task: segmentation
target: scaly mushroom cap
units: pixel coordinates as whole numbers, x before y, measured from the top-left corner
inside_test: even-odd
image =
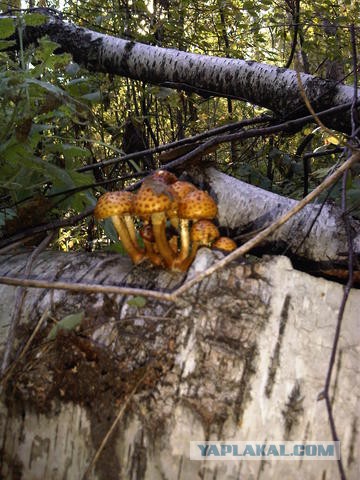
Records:
[[[177,181],[169,186],[169,192],[173,195],[173,200],[170,208],[167,212],[167,215],[170,219],[178,217],[178,205],[180,201],[186,197],[189,193],[197,190],[197,188],[192,184],[188,182],[184,181]],[[173,225],[176,227],[178,225]]]
[[[117,215],[131,214],[133,211],[133,203],[135,195],[133,193],[124,191],[116,191],[112,192],[108,192],[99,197],[99,198],[94,211],[94,217],[98,220],[104,219],[112,216]]]
[[[179,203],[178,212],[179,218],[186,219],[191,219],[195,220],[202,219],[212,219],[216,217],[217,213],[217,206],[215,202],[212,198],[207,192],[200,190],[196,190],[189,193]]]
[[[217,239],[220,235],[218,228],[209,220],[203,219],[205,220],[200,220],[194,223],[191,229],[190,238],[191,236],[191,241],[199,245],[209,245]]]
[[[230,252],[236,249],[237,248],[237,244],[231,239],[227,237],[220,237],[212,244],[212,248],[215,248],[221,250],[225,252]]]
[[[134,213],[140,217],[145,219],[149,218],[152,214],[160,212],[164,212],[170,207],[171,203],[171,196],[166,193],[161,193],[157,195],[150,186],[143,185],[140,189],[135,197],[134,204]]]
[[[176,182],[177,182],[177,178],[175,175],[168,171],[164,170],[158,170],[151,175],[151,179],[152,178],[156,180],[162,181],[166,184],[168,185],[173,184]]]
[[[183,198],[191,192],[196,191],[197,189],[194,185],[189,182],[185,181],[182,181],[178,180],[169,187],[170,192],[174,194],[177,198],[181,199]]]

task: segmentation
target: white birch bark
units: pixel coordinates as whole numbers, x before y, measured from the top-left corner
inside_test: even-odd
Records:
[[[236,263],[192,289],[175,306],[150,300],[141,308],[130,306],[122,296],[106,295],[82,295],[59,291],[29,290],[21,316],[21,325],[34,326],[45,309],[50,307],[52,316],[58,319],[80,309],[85,311],[86,328],[79,337],[90,336],[97,348],[98,359],[77,355],[77,362],[70,366],[63,362],[63,350],[55,349],[61,360],[51,354],[52,347],[33,349],[11,389],[2,394],[0,413],[0,437],[3,445],[2,478],[32,479],[49,478],[53,480],[80,479],[115,416],[123,404],[124,396],[115,396],[119,381],[114,381],[112,403],[103,402],[108,392],[102,388],[106,378],[102,372],[87,393],[90,402],[79,402],[70,382],[60,385],[48,379],[54,361],[61,372],[60,378],[76,379],[80,389],[86,385],[81,367],[89,378],[96,370],[102,350],[122,376],[120,382],[127,384],[161,352],[160,374],[138,389],[117,429],[88,479],[124,479],[149,480],[202,478],[206,480],[270,479],[287,478],[297,480],[338,479],[336,461],[253,462],[195,462],[188,459],[190,440],[332,440],[324,403],[316,400],[324,384],[343,288],[338,284],[295,271],[285,257],[272,257],[253,264]],[[331,390],[336,425],[341,442],[341,452],[348,480],[359,478],[359,382],[359,343],[358,314],[360,291],[352,290],[345,312]],[[183,276],[144,266],[133,269],[128,260],[113,254],[103,255],[43,253],[34,266],[33,275],[61,280],[118,284],[168,289],[182,281]],[[1,304],[0,315],[2,351],[14,298],[14,287],[0,285]],[[0,274],[21,274],[27,254],[0,256]],[[199,253],[189,276],[213,262],[215,254],[203,249]],[[116,361],[127,360],[119,371]],[[40,408],[46,404],[46,397],[51,400],[45,411]]]
[[[155,84],[181,89],[190,89],[206,95],[231,96],[267,108],[285,118],[297,117],[309,114],[300,95],[296,72],[291,70],[247,60],[223,58],[196,54],[143,44],[99,33],[64,22],[58,19],[50,19],[47,24],[37,28],[32,28],[25,31],[25,42],[30,42],[43,35],[49,35],[52,40],[60,44],[63,50],[72,54],[75,61],[83,65],[90,70],[111,73]],[[353,98],[353,87],[301,73],[301,78],[305,93],[316,110],[322,110],[351,102]],[[349,116],[342,112],[323,118],[323,122],[328,126],[337,130],[351,132]]]
[[[293,207],[297,201],[243,182],[220,172],[212,167],[194,177],[207,183],[217,201],[219,210],[218,219],[221,226],[240,231],[255,231],[267,226]],[[307,206],[269,238],[269,242],[281,244],[292,253],[309,260],[326,262],[331,261],[335,262],[344,261],[347,257],[348,248],[344,222],[340,208],[329,204],[324,205],[319,201]],[[360,255],[360,224],[359,220],[351,219],[352,226],[355,233],[354,244],[354,250],[356,254]],[[306,235],[315,219],[317,219],[305,241]]]

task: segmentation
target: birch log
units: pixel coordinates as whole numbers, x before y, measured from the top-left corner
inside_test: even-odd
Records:
[[[223,58],[196,54],[148,45],[103,34],[68,23],[54,17],[49,17],[47,23],[37,27],[27,27],[24,32],[23,41],[27,44],[47,35],[61,46],[62,50],[72,54],[75,61],[85,66],[88,70],[115,74],[142,81],[178,89],[192,90],[207,96],[214,95],[240,99],[269,109],[283,118],[294,118],[303,116],[309,113],[300,94],[296,71],[247,60]],[[301,78],[304,90],[315,111],[323,110],[352,102],[354,92],[352,86],[348,86],[302,73]],[[350,115],[339,112],[321,118],[328,127],[340,131],[351,132]]]
[[[213,168],[209,168],[203,173],[193,173],[195,181],[204,182],[209,185],[210,189],[217,201],[219,210],[218,219],[220,225],[239,232],[257,230],[267,226],[293,207],[297,201],[240,181]],[[269,243],[276,243],[283,246],[283,249],[307,260],[329,262],[341,262],[347,258],[348,250],[345,226],[340,208],[330,204],[322,205],[321,201],[307,206],[268,239]],[[356,254],[360,256],[360,220],[350,219],[354,235],[353,246]],[[314,222],[313,228],[309,229]]]
[[[338,479],[337,464],[333,461],[198,462],[189,460],[189,440],[332,440],[325,405],[317,397],[324,384],[343,287],[338,284],[295,271],[286,257],[270,257],[255,263],[238,261],[192,288],[175,305],[148,299],[145,305],[131,305],[126,297],[103,294],[82,295],[34,288],[27,291],[17,331],[16,350],[23,343],[46,310],[50,309],[48,321],[4,389],[0,411],[0,436],[2,443],[2,478],[69,480],[81,478],[104,436],[139,378],[144,378],[88,479],[183,480],[201,478],[206,480],[271,479],[288,478],[299,480]],[[336,424],[341,443],[341,453],[348,480],[359,478],[359,357],[358,313],[360,302],[360,291],[352,290],[346,308],[331,389]],[[169,291],[184,281],[184,274],[168,273],[146,265],[132,267],[128,259],[112,254],[66,254],[43,252],[34,265],[32,276],[64,281],[125,285]],[[0,285],[1,302],[0,306],[1,352],[4,348],[15,295],[15,287]],[[46,339],[54,321],[81,310],[85,316],[77,331],[60,332],[51,342]],[[28,253],[0,256],[0,275],[21,275]],[[220,254],[201,249],[188,275],[192,276],[213,262]]]

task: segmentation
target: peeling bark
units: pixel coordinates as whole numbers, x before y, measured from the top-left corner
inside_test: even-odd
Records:
[[[36,289],[28,290],[17,338],[21,345],[46,308],[50,307],[52,316],[59,320],[66,315],[83,309],[85,316],[79,331],[62,333],[44,347],[51,322],[20,365],[2,396],[0,411],[0,435],[3,447],[2,478],[28,479],[33,478],[69,479],[80,478],[115,416],[139,377],[146,371],[149,375],[136,393],[117,430],[106,447],[89,479],[190,479],[288,478],[301,479],[338,478],[336,461],[262,462],[195,462],[188,459],[189,440],[331,440],[325,404],[315,400],[323,387],[342,291],[340,285],[296,271],[285,257],[271,257],[255,263],[235,262],[228,268],[207,279],[184,295],[178,304],[166,304],[150,299],[142,309],[129,305],[126,297],[111,295],[82,295]],[[359,355],[358,306],[360,302],[360,291],[352,290],[346,308],[332,388],[334,415],[341,442],[341,452],[348,480],[358,479],[359,460],[354,453],[359,450]],[[132,267],[128,259],[112,254],[65,254],[44,252],[34,265],[33,276],[52,279],[116,284],[168,290],[184,281],[184,274],[169,273],[149,266]],[[1,352],[3,348],[14,298],[14,287],[0,285],[1,303],[0,310]],[[26,254],[0,256],[0,274],[21,274],[27,258]],[[188,276],[193,275],[213,262],[218,254],[202,248]]]
[[[62,50],[71,53],[75,61],[83,65],[89,70],[110,73],[124,76],[134,79],[179,89],[196,91],[200,94],[223,96],[240,99],[269,109],[283,118],[294,118],[309,114],[301,97],[295,71],[250,61],[201,55],[147,45],[102,34],[64,22],[55,18],[50,18],[47,23],[39,27],[27,27],[24,34],[25,43],[33,42],[41,36],[48,35],[54,41],[60,44]],[[302,73],[301,77],[305,92],[314,109],[318,111],[352,102],[353,96],[353,87],[348,86]],[[328,127],[348,133],[351,131],[350,116],[341,112],[322,119]]]

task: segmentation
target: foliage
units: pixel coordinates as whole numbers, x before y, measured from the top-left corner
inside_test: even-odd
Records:
[[[50,331],[48,335],[48,339],[53,341],[60,330],[75,330],[81,323],[84,318],[84,313],[82,310],[81,312],[68,315],[62,318]]]
[[[207,129],[261,113],[261,109],[243,102],[181,92],[103,74],[93,75],[73,63],[68,55],[60,52],[57,45],[45,37],[37,45],[15,54],[7,50],[14,42],[7,37],[18,29],[21,35],[23,26],[45,21],[41,14],[28,14],[12,19],[0,19],[0,225],[5,235],[52,218],[77,213],[95,202],[95,196],[105,188],[124,188],[122,176],[150,169],[157,165],[157,159],[147,155],[142,159],[84,173],[78,173],[79,167],[123,153],[141,150],[202,132]],[[64,2],[46,2],[48,6],[62,9],[64,17],[80,25],[106,33],[147,43],[205,54],[249,59],[284,66],[288,60],[294,35],[296,1],[210,0],[206,2],[182,0],[129,0],[122,2],[68,0]],[[299,198],[304,194],[304,154],[298,155],[299,144],[310,135],[311,139],[304,153],[334,147],[332,134],[308,127],[300,132],[244,141],[223,147],[213,154],[213,159],[221,169],[244,180],[288,196]],[[292,65],[305,72],[352,82],[352,55],[349,25],[358,21],[360,10],[359,2],[323,0],[319,2],[301,2],[297,49]],[[309,160],[308,189],[315,187],[338,159],[334,154]],[[69,230],[61,231],[58,246],[66,249],[83,248],[88,226],[84,224],[74,232],[76,238],[69,244]],[[351,212],[359,214],[360,195],[359,180],[355,173],[347,182]],[[91,236],[95,243],[102,237],[102,231],[93,227]],[[119,179],[108,187],[100,185],[110,179]],[[108,238],[115,238],[110,226],[106,226]],[[335,201],[340,199],[340,191],[334,189]]]
[[[0,189],[5,206],[0,213],[0,223],[11,231],[16,228],[11,219],[16,217],[21,220],[21,227],[42,222],[50,211],[57,215],[67,212],[70,207],[78,211],[94,203],[94,196],[87,192],[76,192],[70,197],[59,195],[62,191],[76,188],[94,182],[91,175],[78,173],[77,168],[85,163],[92,154],[84,140],[75,136],[74,132],[82,133],[90,122],[92,101],[96,85],[84,76],[73,77],[71,67],[71,57],[66,54],[53,54],[59,46],[47,38],[42,38],[37,47],[25,51],[21,48],[19,55],[8,54],[5,49],[14,42],[2,40],[2,51],[0,55]],[[21,30],[25,23],[32,25],[45,21],[43,16],[33,14],[20,17],[15,21],[8,19],[0,19],[0,30],[4,38],[17,29]]]

